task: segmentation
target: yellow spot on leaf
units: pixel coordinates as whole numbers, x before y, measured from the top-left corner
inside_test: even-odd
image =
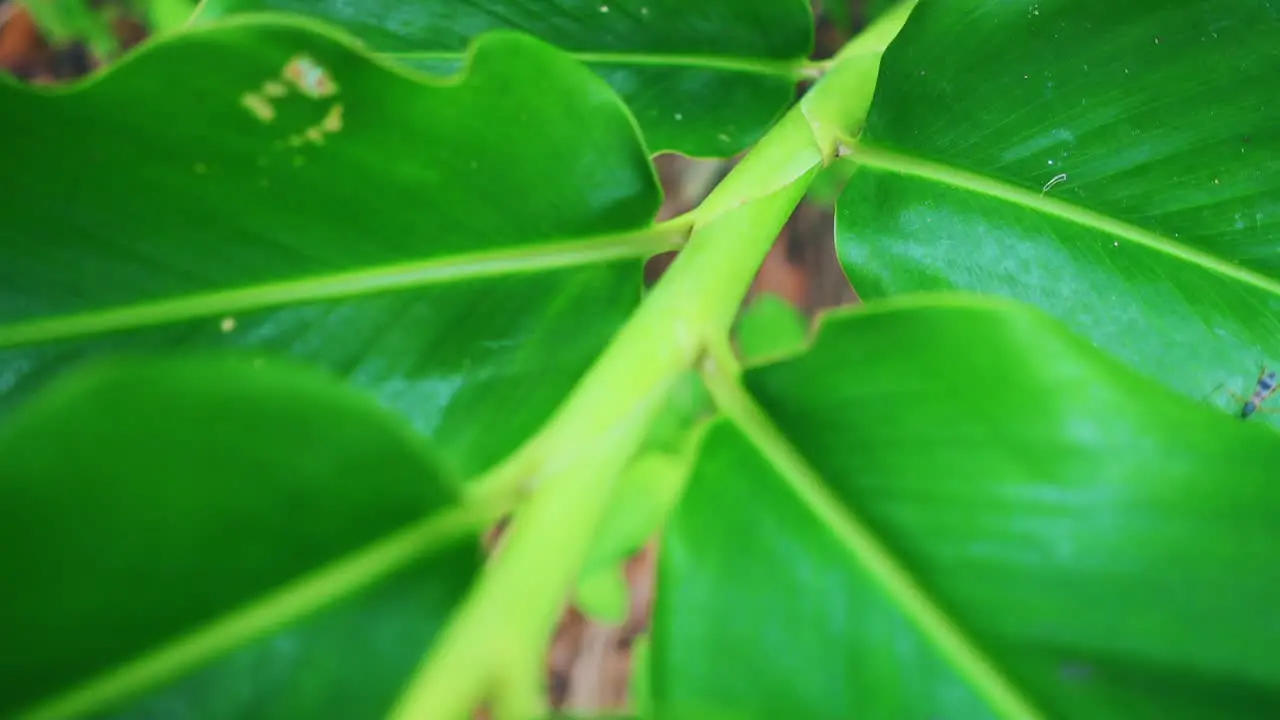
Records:
[[[320,126],[316,125],[309,128],[305,131],[305,135],[308,140],[316,145],[323,145],[325,134]]]
[[[273,80],[268,80],[263,83],[262,90],[262,94],[270,98],[280,98],[285,97],[288,93],[288,89],[286,85],[280,82]]]
[[[241,104],[252,114],[263,123],[269,123],[274,120],[276,113],[275,108],[267,98],[252,92],[246,92],[241,97]]]
[[[310,98],[317,99],[329,97],[337,93],[338,89],[337,85],[326,69],[309,56],[304,54],[299,54],[290,59],[283,68],[282,75],[284,79],[293,85],[303,94]]]
[[[330,109],[320,124],[320,128],[322,128],[325,133],[330,134],[338,132],[343,129],[343,112],[344,108],[342,103],[335,103]]]
[[[234,317],[228,316],[221,319],[220,328],[223,333],[228,333],[232,331],[236,328],[236,321]]]

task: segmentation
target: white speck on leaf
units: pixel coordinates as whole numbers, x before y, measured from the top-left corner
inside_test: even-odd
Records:
[[[231,333],[236,327],[236,322],[235,318],[231,316],[223,317],[220,323],[220,328],[223,333]]]
[[[610,8],[606,5],[602,5],[598,10],[602,13],[608,13]]]
[[[682,113],[675,113],[674,116],[675,120],[680,121],[684,118],[683,117]]]
[[[1064,173],[1060,173],[1048,181],[1042,188],[1042,195],[1046,193],[1057,184],[1066,180],[1068,175]]]

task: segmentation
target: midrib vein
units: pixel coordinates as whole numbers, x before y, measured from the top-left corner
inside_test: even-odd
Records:
[[[582,63],[591,64],[656,67],[666,66],[781,76],[795,78],[802,76],[807,61],[803,58],[795,60],[785,60],[699,55],[645,53],[565,52]],[[466,51],[414,51],[410,52],[376,52],[378,56],[397,61],[450,61],[465,62],[470,54]]]
[[[207,317],[225,316],[299,303],[339,299],[488,278],[535,273],[633,258],[640,258],[677,247],[684,234],[678,226],[649,228],[633,233],[537,246],[536,251],[516,250],[482,252],[371,267],[348,272],[276,281],[244,287],[235,287],[94,310],[0,324],[0,349],[146,328]]]
[[[918,177],[1009,202],[1095,230],[1181,260],[1198,265],[1229,278],[1273,294],[1280,294],[1280,282],[1207,253],[1191,248],[1172,239],[1099,212],[1051,197],[1052,190],[1046,193],[1026,189],[970,171],[857,142],[849,158],[857,164],[908,176]]]
[[[95,714],[128,698],[167,684],[191,671],[272,632],[346,598],[425,557],[432,550],[487,526],[497,514],[464,506],[448,508],[380,538],[297,579],[291,581],[210,622],[119,665],[38,704],[19,715],[29,720],[49,720]]]
[[[819,473],[786,437],[737,377],[731,377],[712,360],[703,366],[703,377],[716,405],[753,444],[804,505],[824,524],[887,597],[918,630],[957,670],[1001,717],[1035,720],[1046,717],[1000,670],[943,610],[865,524],[836,498],[826,486]]]

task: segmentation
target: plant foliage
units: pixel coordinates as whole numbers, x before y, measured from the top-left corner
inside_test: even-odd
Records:
[[[0,255],[0,715],[25,717],[470,717],[483,705],[501,719],[545,716],[544,648],[567,601],[614,622],[626,613],[619,563],[656,535],[661,548],[652,634],[637,645],[632,705],[643,717],[1270,718],[1280,713],[1277,547],[1280,441],[1265,412],[1238,417],[1261,362],[1277,357],[1279,109],[1269,90],[1280,68],[1280,10],[1268,1],[924,0],[871,8],[874,19],[831,60],[809,61],[814,20],[801,0],[475,2],[204,0],[190,20],[70,88],[31,88],[0,79],[0,125],[12,142]],[[807,320],[773,297],[739,307],[774,237],[813,185],[843,184],[836,207],[837,253],[864,304]],[[694,211],[660,222],[655,152],[724,156],[750,151]],[[680,255],[652,290],[640,284],[645,259],[676,248]],[[480,536],[509,515],[501,550],[485,560]]]

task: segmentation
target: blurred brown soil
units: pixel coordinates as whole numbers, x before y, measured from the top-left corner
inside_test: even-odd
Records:
[[[589,620],[571,606],[566,609],[547,654],[547,681],[553,708],[571,711],[606,711],[627,708],[631,647],[637,636],[647,631],[655,589],[656,549],[653,542],[629,560],[625,569],[631,592],[630,618],[620,627],[612,627]],[[834,219],[830,208],[803,202],[779,235],[755,279],[749,297],[765,292],[779,295],[811,317],[824,308],[858,302],[836,259],[833,234]],[[26,11],[11,1],[0,0],[0,69],[31,83],[52,83],[81,77],[98,66],[82,46],[55,48],[45,41]],[[659,218],[670,218],[696,206],[732,163],[691,159],[677,155],[663,155],[654,159],[667,197]],[[846,39],[819,11],[815,58],[829,57]],[[117,24],[118,34],[126,48],[143,41],[146,30],[136,23],[122,21]],[[672,261],[674,253],[653,258],[646,269],[647,282],[655,281]],[[842,0],[853,5],[856,18],[860,0]]]

